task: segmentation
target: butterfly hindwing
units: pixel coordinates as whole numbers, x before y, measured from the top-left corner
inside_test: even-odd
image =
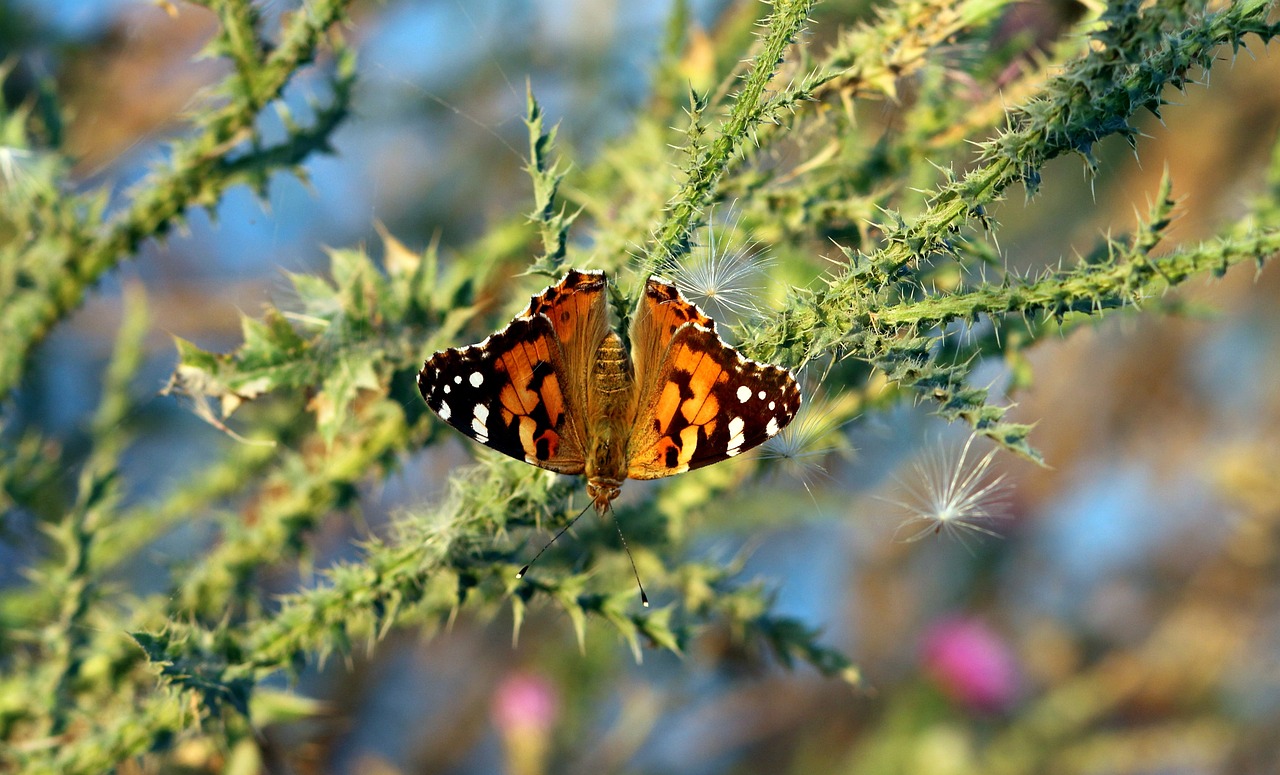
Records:
[[[715,322],[700,311],[698,307],[684,299],[674,285],[653,275],[648,280],[633,319],[629,335],[640,397],[652,391],[657,380],[663,378],[662,367],[673,338],[678,330],[692,322],[715,332]]]
[[[785,427],[799,409],[801,396],[795,380],[788,370],[746,359],[717,335],[712,327],[700,322],[705,316],[670,286],[651,278],[632,335],[638,363],[643,361],[645,348],[653,345],[652,337],[661,334],[665,340],[661,356],[649,362],[638,400],[638,410],[628,449],[629,478],[650,479],[669,476],[724,460],[759,445]],[[643,320],[666,320],[666,326],[651,326]],[[636,335],[647,328],[650,341]],[[655,305],[646,313],[644,304]]]

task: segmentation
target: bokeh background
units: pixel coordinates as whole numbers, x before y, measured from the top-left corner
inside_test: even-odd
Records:
[[[463,615],[443,634],[394,633],[371,653],[306,674],[297,690],[325,703],[313,720],[261,731],[272,767],[281,772],[438,773],[591,773],[970,772],[1273,773],[1280,769],[1280,407],[1280,271],[1245,267],[1178,293],[1179,314],[1119,312],[1033,349],[1033,386],[1009,397],[1049,465],[1043,468],[997,453],[986,475],[1007,483],[992,536],[894,541],[906,512],[893,502],[924,486],[913,461],[956,459],[968,435],[929,416],[926,405],[863,416],[841,430],[855,453],[822,458],[786,521],[720,519],[700,541],[711,556],[745,557],[745,573],[776,588],[779,610],[818,627],[859,665],[866,687],[856,690],[806,669],[787,671],[711,632],[682,656],[650,651],[640,665],[608,629],[592,628],[582,653],[563,613],[533,610],[515,647],[508,618],[482,622]],[[531,82],[571,159],[589,160],[642,109],[669,4],[603,0],[391,0],[360,4],[346,33],[358,50],[360,81],[355,114],[336,135],[336,154],[308,161],[309,185],[281,177],[264,205],[242,189],[163,244],[149,244],[42,345],[9,417],[75,446],[95,403],[128,282],[145,285],[154,319],[142,392],[159,390],[176,362],[172,335],[225,351],[240,340],[239,317],[288,292],[281,272],[324,272],[326,246],[379,245],[379,222],[410,247],[464,245],[531,202],[525,172],[524,85]],[[1280,55],[1258,47],[1223,59],[1205,86],[1191,87],[1157,120],[1147,116],[1137,154],[1114,138],[1100,146],[1101,174],[1091,180],[1077,158],[1052,162],[1036,199],[1012,198],[994,212],[1008,265],[1027,270],[1072,260],[1107,231],[1130,229],[1168,169],[1181,205],[1171,236],[1181,243],[1212,237],[1260,189],[1280,128]],[[124,191],[156,160],[198,91],[222,75],[217,63],[192,59],[212,33],[212,19],[197,7],[116,0],[0,1],[0,53],[14,65],[4,96],[14,103],[51,78],[71,114],[66,137],[82,185]],[[232,442],[170,397],[144,401],[141,440],[126,459],[134,499],[154,498]],[[392,480],[368,482],[358,522],[337,514],[314,536],[317,561],[352,555],[354,541],[439,494],[441,461],[408,459]],[[160,537],[122,582],[144,588],[164,581],[163,568],[210,539],[195,525]],[[1018,8],[1049,40],[1078,10],[1068,2],[1042,2]],[[864,2],[831,2],[815,18],[819,38],[868,13]],[[877,102],[860,113],[870,131],[892,131],[901,107]],[[0,542],[0,582],[20,586],[27,558]],[[713,30],[727,3],[692,2],[695,23]],[[306,111],[305,78],[288,95],[294,109]],[[988,372],[998,392],[1006,369],[994,362]],[[990,449],[975,441],[970,466]],[[276,15],[292,4],[267,2]]]

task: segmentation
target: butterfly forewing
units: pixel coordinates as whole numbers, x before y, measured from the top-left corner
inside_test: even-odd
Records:
[[[717,406],[717,415],[720,421],[715,428],[707,427],[707,441],[696,449],[689,463],[689,469],[700,468],[738,455],[767,441],[793,420],[800,407],[801,395],[797,382],[788,370],[745,358],[711,332],[695,331],[688,338],[688,347],[693,350],[704,349],[704,360],[714,360],[722,371],[710,394]]]
[[[714,324],[672,286],[654,278],[649,281],[631,334],[637,363],[647,363],[641,381],[637,418],[628,446],[629,477],[639,479],[661,478],[725,460],[759,445],[787,425],[798,410],[801,401],[798,386],[789,371],[744,358],[715,334]],[[654,344],[662,343],[661,355],[654,355]]]
[[[511,457],[564,474],[580,474],[584,471],[588,429],[581,412],[586,400],[589,349],[608,333],[602,274],[571,271],[561,282],[532,297],[529,307],[505,328],[477,345],[438,352],[427,361],[418,377],[419,389],[430,407],[445,421],[467,436]]]

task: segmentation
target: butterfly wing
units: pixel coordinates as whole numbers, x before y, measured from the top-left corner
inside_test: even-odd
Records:
[[[789,370],[745,358],[716,334],[714,323],[667,282],[651,277],[632,326],[631,339],[641,383],[637,417],[628,448],[628,476],[637,479],[654,479],[681,473],[730,458],[759,445],[785,427],[794,417],[802,401],[798,385]]]
[[[715,332],[715,322],[707,316],[694,304],[683,298],[674,285],[653,275],[646,283],[643,296],[634,315],[629,335],[639,394],[642,398],[654,391],[655,383],[663,377],[662,365],[674,336],[685,324],[694,323]],[[640,410],[646,406],[641,402]]]
[[[418,376],[418,387],[428,405],[441,419],[471,438],[502,453],[540,467],[567,474],[581,474],[585,466],[586,437],[577,408],[585,406],[587,367],[582,364],[587,340],[607,334],[603,275],[571,271],[561,282],[532,297],[529,307],[505,328],[476,345],[437,352],[427,360]]]
[[[560,349],[567,378],[571,404],[578,411],[585,410],[588,405],[588,380],[595,354],[600,344],[610,331],[606,299],[606,279],[602,271],[583,271],[571,269],[561,281],[533,297],[529,306],[520,317],[527,318],[544,317],[550,324]]]

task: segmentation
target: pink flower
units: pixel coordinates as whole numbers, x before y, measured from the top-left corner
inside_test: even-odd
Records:
[[[492,711],[495,724],[504,735],[525,732],[547,733],[555,722],[558,709],[558,697],[554,686],[542,676],[529,673],[515,672],[505,677],[496,688],[493,700]]]
[[[1015,658],[1007,643],[991,628],[977,618],[956,617],[941,619],[929,629],[923,640],[923,661],[925,669],[946,695],[959,704],[980,712],[994,712],[1009,708],[1017,694],[1019,678]]]
[[[544,677],[531,673],[516,672],[508,675],[497,685],[492,702],[492,717],[500,737],[506,761],[505,772],[509,775],[546,775],[551,752],[552,731],[558,716],[558,695],[554,686]]]

